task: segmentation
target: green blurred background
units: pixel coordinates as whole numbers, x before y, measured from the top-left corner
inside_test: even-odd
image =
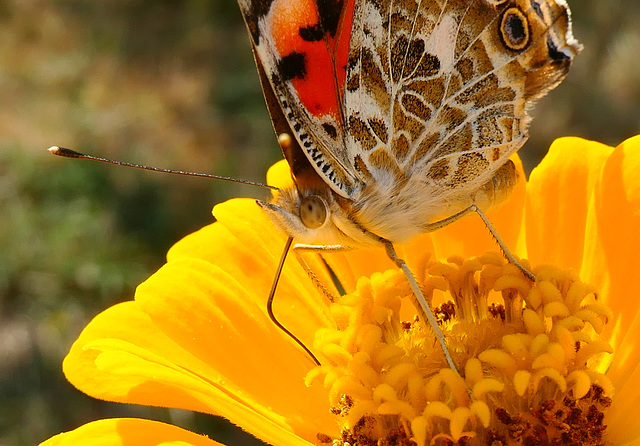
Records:
[[[180,411],[113,404],[93,400],[71,387],[61,374],[61,361],[79,332],[93,316],[114,303],[131,299],[136,285],[163,264],[167,249],[183,236],[212,221],[211,205],[235,196],[263,196],[261,191],[220,182],[157,174],[53,157],[44,149],[55,144],[111,158],[169,168],[207,172],[261,181],[269,165],[281,157],[268,119],[239,9],[233,0],[185,1],[68,1],[0,0],[0,445],[33,445],[56,433],[102,417],[133,416],[159,419],[201,432],[227,444],[252,445],[260,443],[221,420]],[[555,137],[572,134],[614,145],[640,131],[640,0],[573,0],[574,32],[585,47],[566,81],[535,108],[530,140],[521,152],[529,169],[537,163]]]

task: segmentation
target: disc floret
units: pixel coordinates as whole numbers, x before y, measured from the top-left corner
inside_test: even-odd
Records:
[[[613,392],[612,385],[600,369],[602,358],[613,350],[600,336],[610,315],[609,309],[598,300],[597,293],[573,274],[553,267],[541,267],[535,270],[536,283],[527,280],[518,268],[504,262],[499,255],[490,254],[466,260],[452,258],[446,263],[434,263],[429,266],[421,285],[432,304],[440,302],[437,311],[459,374],[447,366],[443,355],[431,332],[419,317],[411,317],[411,292],[401,271],[392,270],[361,279],[354,293],[342,297],[331,307],[337,328],[319,330],[314,346],[326,359],[306,377],[308,384],[323,385],[329,389],[329,404],[342,430],[342,437],[330,440],[335,444],[418,444],[442,443],[489,444],[495,441],[512,444],[530,441],[557,440],[564,444],[600,444],[604,433],[603,416]]]

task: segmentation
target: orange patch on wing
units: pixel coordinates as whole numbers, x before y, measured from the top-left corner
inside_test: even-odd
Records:
[[[304,43],[299,34],[301,28],[313,27],[318,25],[319,19],[317,9],[314,1],[310,0],[299,0],[295,1],[285,0],[275,0],[272,5],[269,16],[270,20],[269,24],[276,49],[281,56],[285,56],[293,52],[300,52],[300,46]]]
[[[299,30],[307,28],[311,29],[319,27],[320,22],[315,2],[311,0],[275,0],[271,8],[269,18],[269,25],[276,50],[281,58],[297,53],[304,56],[304,74],[291,80],[292,84],[301,103],[312,115],[319,117],[330,115],[335,119],[340,119],[339,104],[346,76],[345,69],[348,54],[353,14],[353,0],[348,1],[343,10],[340,28],[334,37],[327,33],[321,40],[315,41],[303,40]]]

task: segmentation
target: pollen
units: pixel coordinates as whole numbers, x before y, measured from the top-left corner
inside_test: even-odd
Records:
[[[611,315],[593,289],[572,273],[548,266],[535,268],[536,282],[530,282],[517,267],[505,262],[499,254],[492,253],[478,258],[466,259],[453,258],[428,265],[421,286],[438,317],[457,370],[450,369],[433,334],[417,312],[406,279],[401,271],[393,270],[360,279],[355,291],[336,300],[331,308],[337,328],[319,330],[313,346],[324,360],[307,375],[307,385],[322,385],[329,390],[328,408],[334,415],[342,433],[340,438],[321,437],[335,446],[351,445],[550,444],[604,444],[607,432],[603,420],[613,392],[612,383],[599,371],[613,348],[599,337]]]

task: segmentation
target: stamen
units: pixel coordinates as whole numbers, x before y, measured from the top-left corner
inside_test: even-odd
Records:
[[[432,301],[436,292],[444,292],[450,301],[439,306],[436,313],[455,362],[463,366],[460,375],[450,368],[430,329],[413,315],[409,321],[401,319],[413,295],[400,270],[391,270],[360,281],[354,293],[338,298],[331,308],[338,328],[321,330],[316,334],[315,349],[324,355],[323,364],[307,375],[307,385],[322,385],[329,389],[329,406],[343,432],[341,437],[332,439],[334,446],[350,444],[416,444],[420,446],[441,442],[477,444],[499,441],[512,444],[546,439],[550,442],[589,432],[584,444],[596,444],[604,432],[604,426],[586,426],[587,420],[600,420],[613,390],[606,376],[597,372],[597,365],[602,355],[613,350],[599,335],[611,315],[609,309],[597,300],[594,290],[571,274],[551,267],[542,267],[534,271],[539,281],[531,283],[518,268],[508,264],[497,253],[467,260],[453,258],[447,263],[434,263],[428,266],[421,286],[427,299]],[[560,414],[551,421],[552,410]]]

